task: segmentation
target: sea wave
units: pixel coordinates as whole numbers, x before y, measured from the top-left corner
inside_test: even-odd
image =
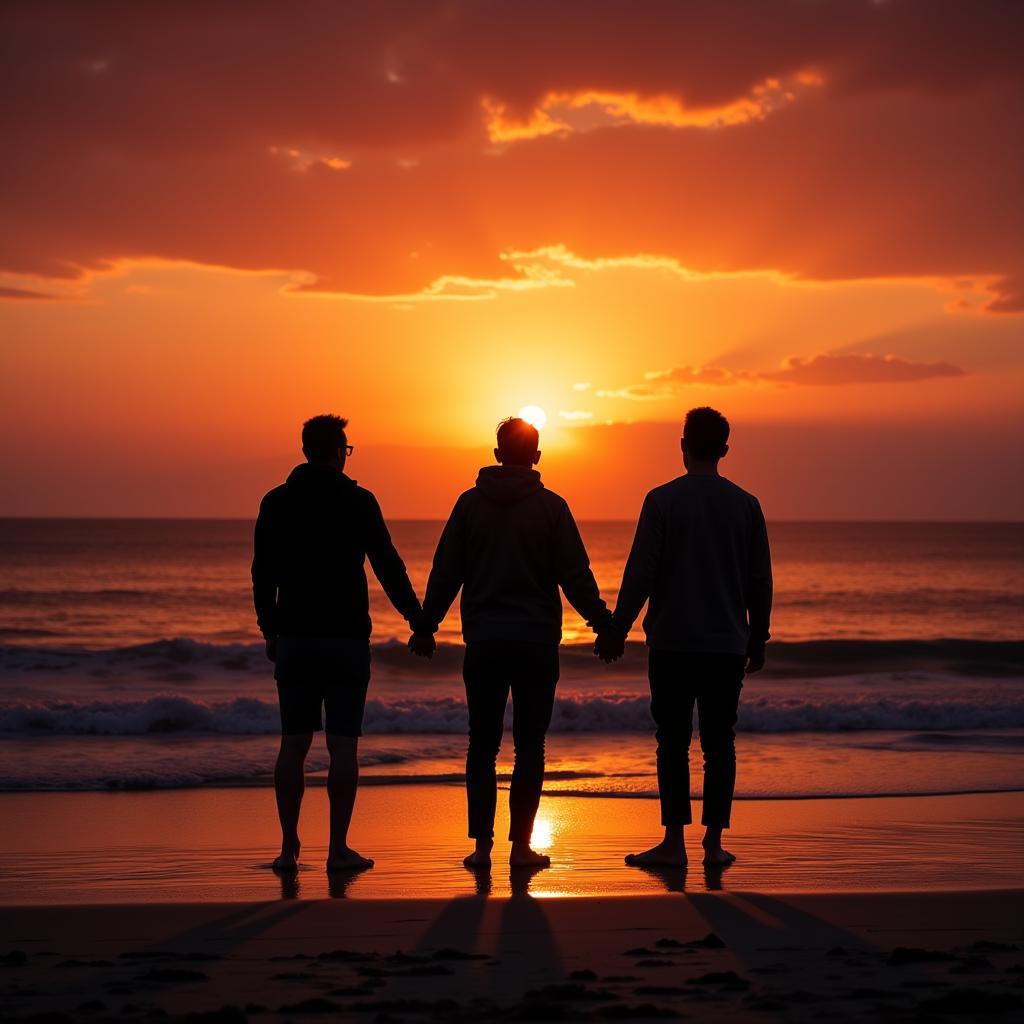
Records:
[[[794,678],[843,676],[873,672],[895,673],[924,671],[976,677],[1024,677],[1024,641],[937,638],[933,639],[879,640],[840,639],[770,643],[766,676]],[[188,671],[197,676],[248,672],[266,675],[267,666],[262,643],[211,643],[181,637],[122,647],[98,649],[20,644],[0,644],[0,681],[6,674],[49,672],[64,674],[149,673],[171,670]],[[410,655],[402,641],[390,640],[372,644],[374,662],[382,668],[423,678],[425,673],[456,672],[461,666],[463,645],[442,642],[428,668]],[[629,643],[625,657],[609,667],[595,662],[589,642],[561,646],[562,672],[599,672],[607,680],[623,673],[634,675],[645,667],[646,651],[641,643]]]
[[[750,696],[740,706],[739,730],[758,733],[964,730],[1024,728],[1024,697],[1015,687],[1012,692],[1000,687],[993,692],[936,701],[895,696],[813,693],[798,698],[790,694]],[[0,704],[0,734],[11,736],[46,736],[274,735],[279,728],[277,703],[249,697],[211,703],[176,695],[164,695],[141,700],[55,701],[8,702]],[[550,731],[558,733],[647,732],[652,727],[647,696],[586,695],[557,697]],[[372,734],[462,734],[467,728],[465,703],[453,697],[367,701],[363,731]]]

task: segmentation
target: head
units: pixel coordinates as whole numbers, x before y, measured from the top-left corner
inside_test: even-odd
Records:
[[[718,462],[728,451],[728,442],[730,427],[727,419],[718,411],[709,407],[698,407],[690,410],[686,415],[681,445],[684,462],[687,469],[709,467],[716,467]]]
[[[511,417],[502,421],[497,428],[497,446],[494,450],[495,460],[504,465],[514,465],[531,467],[539,462],[541,455],[539,448],[539,433],[533,425],[518,417]]]
[[[305,422],[302,429],[302,449],[308,463],[333,466],[343,471],[347,456],[347,438],[346,433],[347,419],[332,414],[324,414],[313,417]]]

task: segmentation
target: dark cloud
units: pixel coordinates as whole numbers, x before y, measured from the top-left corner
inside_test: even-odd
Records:
[[[587,258],[645,252],[669,256],[696,270],[770,268],[817,279],[883,276],[989,276],[995,279],[993,312],[1023,309],[1024,159],[1018,125],[1024,116],[1024,62],[1018,60],[1024,5],[990,0],[964,5],[936,0],[777,2],[498,3],[419,0],[365,3],[43,3],[3,5],[0,20],[4,48],[0,113],[6,147],[0,163],[0,270],[68,279],[132,256],[164,257],[243,268],[307,271],[321,289],[376,294],[415,292],[444,275],[489,277],[513,274],[499,253],[561,243]],[[686,110],[723,108],[750,100],[769,81],[782,93],[801,74],[819,83],[746,123],[719,129],[654,127],[630,122],[509,144],[496,152],[486,137],[485,101],[498,104],[507,118],[527,124],[549,97],[592,92],[668,100]]]

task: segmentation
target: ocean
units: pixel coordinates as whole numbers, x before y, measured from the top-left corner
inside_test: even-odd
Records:
[[[767,670],[747,680],[741,704],[739,798],[889,795],[1024,789],[1024,524],[848,523],[770,523],[777,592]],[[255,627],[249,584],[252,523],[239,520],[0,520],[0,790],[104,790],[270,784],[277,720],[274,682]],[[403,647],[407,631],[370,575],[374,671],[361,750],[364,786],[462,781],[465,724],[457,607],[443,624],[434,661],[415,660]],[[642,636],[635,631],[626,659],[607,667],[591,656],[585,624],[567,607],[559,695],[549,743],[549,792],[627,798],[656,793]],[[627,522],[580,523],[602,593],[613,604],[634,526]],[[397,521],[391,532],[421,594],[441,522]],[[315,783],[327,764],[321,741],[310,754]],[[503,749],[501,769],[509,772],[509,752]]]

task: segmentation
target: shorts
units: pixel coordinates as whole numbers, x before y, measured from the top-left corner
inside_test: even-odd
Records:
[[[328,734],[351,737],[360,737],[364,710],[370,676],[370,650],[366,640],[350,638],[287,636],[278,639],[275,669],[283,735],[313,733],[325,728]]]

